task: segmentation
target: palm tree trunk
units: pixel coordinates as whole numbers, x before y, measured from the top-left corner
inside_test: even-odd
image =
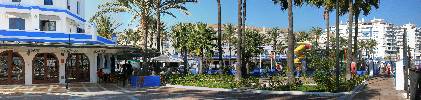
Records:
[[[339,0],[336,0],[335,9],[336,7],[336,14],[335,18],[336,16],[335,26],[336,30],[335,33],[336,37],[335,35],[336,39],[335,37],[336,41],[336,51],[335,49],[336,57],[335,69],[336,75],[336,80],[335,78],[336,84],[335,83],[336,87],[336,91],[339,91],[339,85],[340,69],[340,52],[339,48],[340,50],[339,44],[340,46],[339,38],[339,34],[340,36],[339,31]]]
[[[288,47],[287,58],[288,56],[287,60],[287,64],[290,70],[289,74],[287,75],[289,79],[289,84],[293,84],[295,83],[294,74],[294,65],[293,61],[294,57],[295,38],[293,31],[293,19],[292,4],[292,0],[288,0]]]
[[[199,74],[203,74],[203,68],[205,64],[206,60],[205,62],[204,56],[204,52],[203,48],[199,51],[201,51],[201,63],[199,67]]]
[[[245,10],[247,10],[246,6],[247,2],[247,0],[243,0],[243,5],[242,12],[243,10],[242,15],[242,32],[246,32],[246,17],[247,11]],[[242,58],[242,64],[241,68],[243,73],[245,70],[246,74],[242,74],[242,77],[246,77],[248,74],[249,73],[247,69],[249,61],[248,63],[248,60],[246,58],[245,59],[243,55]],[[241,38],[243,44],[244,43],[246,42],[242,39]],[[242,55],[244,52],[245,51],[242,51]]]
[[[221,5],[220,0],[217,0],[218,6],[218,46],[219,56],[218,54],[219,58],[219,66],[222,67],[223,65],[223,56],[222,58],[223,54],[222,56],[223,52],[222,47],[222,42],[221,44],[222,40],[222,36],[221,23]]]
[[[145,50],[142,50],[146,53],[148,46],[148,34],[149,36],[147,29],[148,31],[148,28],[146,14],[142,12],[141,25],[144,37],[144,45],[143,49]],[[146,55],[142,57],[144,62],[145,62],[146,66],[147,64],[147,56],[146,58],[147,53]]]
[[[330,16],[329,13],[330,13],[328,9],[329,8],[325,8],[324,13],[324,15],[326,27],[327,32],[326,30],[327,37],[326,44],[325,45],[327,53],[328,54],[330,53],[328,53],[330,50],[329,51],[330,47],[329,49],[330,43],[330,36],[331,38],[330,33],[330,19],[329,21]]]
[[[229,52],[229,65],[231,65],[231,61],[232,53],[232,47],[231,49],[230,41],[228,42]]]
[[[360,13],[356,13],[360,11],[354,11],[356,12],[354,16],[355,18],[354,17],[355,22],[354,27],[355,27],[354,31],[355,29],[354,34],[354,40],[353,38],[354,42],[354,48],[353,46],[354,50],[354,62],[355,62],[359,61],[357,60],[358,56],[358,51],[359,53],[358,48],[358,40],[357,42],[358,38],[357,40],[358,34],[358,26],[359,20],[358,22],[359,14]]]
[[[241,47],[242,43],[242,5],[241,7],[242,3],[242,0],[238,0],[238,15],[237,20],[238,18],[237,33],[238,37],[237,50],[237,61],[238,65],[236,65],[236,70],[235,79],[236,81],[240,81],[242,73],[241,74],[242,58],[241,60],[242,56],[242,45]]]
[[[157,22],[157,31],[156,29],[157,33],[156,39],[157,46],[157,50],[161,53],[162,53],[161,50],[161,22],[160,15],[161,17],[160,11],[161,13],[161,6],[160,8],[161,4],[161,0],[157,0],[156,3],[157,3],[156,5],[157,7],[156,12],[157,20],[156,18]]]
[[[353,50],[352,45],[353,47],[352,42],[353,44],[352,37],[353,39],[352,34],[353,26],[352,28],[353,23],[353,19],[351,18],[355,17],[353,15],[353,4],[352,0],[349,0],[349,6],[348,11],[349,9],[348,24],[348,46],[347,50],[346,54],[347,52],[347,56],[346,73],[346,80],[350,80],[351,76],[350,70],[351,66],[352,58],[353,58],[352,53],[352,48]]]
[[[152,33],[150,34],[151,36],[149,36],[149,48],[153,48],[154,43],[153,42],[154,41],[154,33]],[[148,29],[150,29],[148,28]],[[149,23],[148,23],[149,24]],[[152,28],[153,28],[153,27]],[[148,31],[149,31],[149,30]]]
[[[277,45],[276,47],[277,43],[276,36],[275,39],[272,41],[274,42],[272,48],[273,46],[273,49],[276,53],[276,49]]]
[[[187,47],[183,46],[185,47],[182,47],[182,51],[184,52],[183,56],[184,60],[183,58],[184,62],[184,74],[187,74],[188,64],[188,55],[187,57],[188,54]]]

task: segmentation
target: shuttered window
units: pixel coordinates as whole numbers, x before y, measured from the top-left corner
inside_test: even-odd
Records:
[[[44,5],[53,5],[53,0],[44,0]]]
[[[14,29],[25,30],[25,19],[19,18],[9,18],[9,29]]]

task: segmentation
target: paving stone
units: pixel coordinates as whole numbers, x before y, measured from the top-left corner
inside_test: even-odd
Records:
[[[65,93],[67,90],[65,88],[59,87],[57,88],[53,88],[51,92],[52,93]]]
[[[394,79],[392,78],[385,77],[384,75],[380,75],[369,80],[368,83],[369,83],[364,90],[357,94],[353,99],[356,100],[406,100],[401,96],[400,92],[394,89]]]
[[[78,87],[72,87],[71,86],[70,91],[75,92],[87,92],[84,88]]]
[[[105,91],[104,89],[97,87],[92,87],[94,88],[90,87],[92,88],[87,88],[90,92],[94,92]]]

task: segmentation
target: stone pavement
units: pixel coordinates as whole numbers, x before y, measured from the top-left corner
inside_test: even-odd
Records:
[[[4,85],[0,86],[0,100],[140,100],[138,99],[144,100],[159,99],[157,100],[165,99],[184,100],[223,99],[236,99],[259,100],[265,99],[280,100],[302,100],[306,99],[315,100],[333,100],[338,98],[336,97],[323,97],[311,95],[298,95],[276,94],[265,94],[245,92],[225,91],[196,90],[180,88],[168,87],[138,88],[121,87],[115,84],[101,84],[79,83],[75,83],[70,85],[70,89],[66,90],[64,85],[52,84],[34,85],[30,86],[18,85]]]
[[[372,79],[368,80],[368,83],[365,89],[357,94],[356,95],[353,99],[356,100],[407,100],[402,96],[400,91],[395,90],[394,85],[394,79],[392,78],[387,77],[383,75],[382,75],[371,78]]]

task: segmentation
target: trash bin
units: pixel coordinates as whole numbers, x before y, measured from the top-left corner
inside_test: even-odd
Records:
[[[420,84],[421,71],[417,71],[416,69],[410,69],[409,71],[410,83],[409,90],[410,88],[409,92],[410,90],[410,100],[419,100],[421,99],[420,95],[421,97],[420,89],[419,82]]]
[[[139,76],[131,76],[130,79],[130,86],[133,88],[137,88],[139,85],[138,80],[139,82],[140,78]]]

